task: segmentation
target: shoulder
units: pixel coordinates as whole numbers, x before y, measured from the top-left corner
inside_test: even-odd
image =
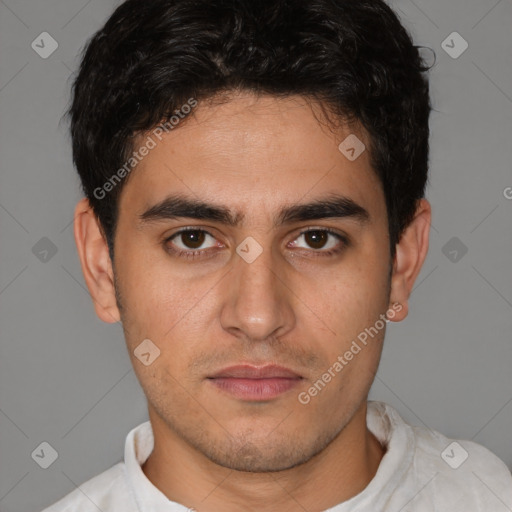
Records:
[[[113,512],[121,509],[125,512],[134,512],[137,510],[125,477],[125,466],[124,462],[120,462],[102,473],[85,482],[55,503],[41,512],[74,512],[78,510],[81,512],[98,512],[99,509],[103,512]]]
[[[381,465],[387,460],[387,468],[394,473],[388,479],[392,494],[391,498],[392,505],[384,510],[401,510],[405,512],[421,510],[435,510],[441,512],[512,512],[512,474],[503,461],[488,449],[472,441],[449,438],[437,431],[423,426],[414,426],[405,422],[396,409],[382,402],[369,402],[369,427],[388,448]]]
[[[468,510],[499,510],[498,506],[504,506],[503,510],[512,507],[512,476],[510,471],[503,461],[487,448],[472,441],[451,439],[437,431],[423,427],[412,426],[416,447],[413,462],[416,474],[426,481],[431,493],[439,499],[461,503],[467,503]]]

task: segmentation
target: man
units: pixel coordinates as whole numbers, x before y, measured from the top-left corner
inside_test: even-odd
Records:
[[[74,85],[71,118],[74,159],[86,197],[75,207],[75,237],[84,276],[100,320],[122,323],[130,356],[148,402],[149,420],[127,434],[124,461],[82,485],[46,511],[187,511],[211,512],[260,511],[506,511],[512,508],[512,478],[504,463],[484,447],[468,441],[452,441],[436,431],[407,425],[391,406],[366,400],[378,367],[387,323],[406,318],[409,296],[427,254],[431,209],[424,196],[427,177],[430,100],[424,63],[392,10],[380,0],[303,0],[285,1],[223,0],[126,0],[88,44]]]

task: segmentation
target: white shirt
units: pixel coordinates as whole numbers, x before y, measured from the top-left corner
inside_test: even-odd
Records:
[[[374,477],[364,490],[350,499],[331,508],[327,512],[512,512],[512,476],[506,465],[496,456],[486,448],[470,441],[454,441],[431,429],[407,425],[392,406],[379,402],[368,401],[367,424],[369,429],[387,450]],[[124,460],[86,482],[43,512],[189,512],[188,505],[170,501],[144,474],[141,467],[153,450],[154,443],[151,425],[148,421],[132,429],[126,437]]]

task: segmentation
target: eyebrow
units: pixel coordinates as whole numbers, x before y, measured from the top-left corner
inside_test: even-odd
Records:
[[[139,215],[139,224],[141,228],[150,223],[181,218],[187,218],[217,222],[232,227],[240,227],[246,216],[240,212],[232,212],[227,206],[209,203],[182,195],[170,195],[160,202],[152,206]],[[274,219],[274,228],[283,225],[297,222],[331,218],[350,218],[362,224],[367,223],[370,219],[370,214],[366,209],[348,197],[336,194],[331,194],[323,198],[319,198],[309,203],[287,205],[280,209]]]

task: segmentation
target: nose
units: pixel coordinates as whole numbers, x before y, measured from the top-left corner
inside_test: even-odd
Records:
[[[294,327],[296,321],[293,306],[293,293],[288,284],[287,273],[284,264],[279,261],[279,257],[273,255],[271,250],[263,247],[263,251],[254,261],[250,262],[236,254],[233,262],[234,267],[230,275],[230,280],[225,289],[224,302],[222,307],[220,320],[222,327],[232,335],[255,342],[262,341],[284,335]]]

